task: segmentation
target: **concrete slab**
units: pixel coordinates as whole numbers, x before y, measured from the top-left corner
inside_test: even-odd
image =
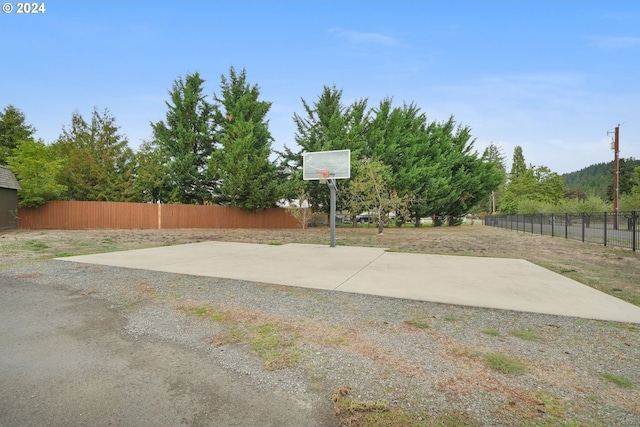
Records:
[[[59,260],[204,276],[216,277],[337,291],[359,293],[453,304],[560,315],[603,320],[640,323],[640,308],[523,260],[400,253],[394,253],[378,248],[293,244],[277,246],[243,243],[203,242],[192,244],[62,258]]]

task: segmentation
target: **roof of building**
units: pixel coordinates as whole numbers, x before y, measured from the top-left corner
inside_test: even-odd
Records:
[[[12,171],[5,167],[0,166],[0,188],[14,189],[17,190],[21,189],[20,185],[19,185],[18,181]]]

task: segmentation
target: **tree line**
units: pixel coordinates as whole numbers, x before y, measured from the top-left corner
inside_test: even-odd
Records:
[[[593,165],[580,171],[561,176],[544,166],[526,165],[522,148],[518,146],[514,150],[512,167],[504,183],[492,195],[499,214],[516,214],[600,212],[613,211],[613,199],[614,195],[613,184],[614,168],[613,163]],[[632,167],[637,161],[631,158],[619,160],[619,200],[618,209],[621,213],[640,209],[640,167]],[[602,192],[599,186],[595,187],[588,185],[597,181],[606,188]]]
[[[475,151],[471,128],[456,122],[454,115],[443,121],[430,121],[414,102],[395,106],[389,97],[370,108],[366,97],[345,105],[343,91],[326,85],[315,101],[301,100],[301,111],[293,114],[296,147],[285,147],[281,152],[274,150],[267,117],[272,104],[261,99],[259,85],[248,83],[246,70],[230,68],[228,74],[221,76],[219,90],[210,97],[205,93],[204,80],[198,72],[177,78],[168,92],[165,119],[150,123],[151,138],[133,151],[109,110],[94,109],[88,119],[75,111],[56,140],[49,144],[34,138],[35,129],[20,110],[10,104],[0,114],[0,164],[8,164],[21,182],[20,206],[37,206],[50,200],[120,201],[159,203],[216,204],[256,211],[276,206],[283,200],[306,200],[313,210],[327,212],[329,204],[328,186],[312,181],[302,181],[302,159],[305,152],[351,149],[352,179],[339,181],[338,205],[355,215],[362,211],[376,211],[381,219],[394,212],[398,225],[410,220],[419,226],[420,218],[431,217],[436,224],[455,224],[468,212],[492,211],[509,212],[526,208],[526,200],[556,203],[566,196],[562,179],[545,167],[526,167],[521,151],[514,153],[514,166],[507,174],[501,149],[492,144],[481,154]]]

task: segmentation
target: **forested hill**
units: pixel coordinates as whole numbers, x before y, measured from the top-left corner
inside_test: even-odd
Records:
[[[610,198],[608,188],[612,185],[613,177],[614,161],[606,163],[600,163],[589,166],[578,171],[561,175],[564,181],[565,187],[569,189],[579,189],[583,191],[588,195],[594,195],[606,200]],[[628,171],[633,171],[634,168],[640,166],[640,160],[631,158],[627,159],[620,159],[620,172],[623,173],[623,168]]]

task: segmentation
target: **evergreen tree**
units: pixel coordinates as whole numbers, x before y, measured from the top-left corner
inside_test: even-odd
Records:
[[[118,133],[119,129],[113,116],[105,109],[102,114],[94,108],[90,122],[85,121],[79,112],[73,113],[70,128],[64,128],[61,136],[53,145],[53,149],[59,159],[63,159],[63,168],[58,182],[67,188],[64,197],[71,200],[92,201],[128,201],[135,198],[133,191],[133,181],[135,168],[134,153],[128,146],[127,138]]]
[[[505,188],[506,180],[506,159],[501,148],[492,143],[484,150],[482,158],[484,162],[492,163],[497,171],[502,176],[500,185],[486,196],[480,200],[476,207],[476,212],[488,212],[495,213],[496,211]]]
[[[613,200],[613,177],[614,163],[611,161],[607,163],[600,163],[594,164],[574,172],[563,174],[562,177],[566,187],[572,189],[581,190],[590,196],[597,196],[603,199]],[[633,158],[624,159],[625,166],[629,165],[632,169],[640,165],[640,161]]]
[[[525,160],[524,154],[521,146],[516,146],[514,150],[511,170],[509,176],[510,174],[510,179],[515,179],[525,174],[527,170],[527,166]]]
[[[258,85],[251,86],[247,81],[245,68],[239,74],[231,66],[228,78],[223,75],[221,79],[221,96],[214,96],[216,103],[213,108],[216,133],[220,147],[211,157],[210,168],[213,177],[218,184],[215,200],[222,205],[236,206],[245,210],[258,211],[275,206],[280,196],[277,168],[269,159],[273,139],[269,131],[266,116],[272,103],[259,100],[260,92]]]
[[[8,157],[12,155],[12,151],[16,148],[19,142],[23,140],[27,140],[32,137],[36,130],[33,126],[27,125],[25,115],[18,109],[12,105],[8,105],[0,114],[0,165],[6,165]]]
[[[136,163],[135,192],[140,202],[165,203],[172,203],[176,201],[174,198],[176,195],[173,190],[171,183],[167,166],[168,160],[163,154],[165,152],[152,142],[144,142],[136,154]]]
[[[624,194],[620,197],[619,204],[619,212],[625,212],[636,211],[637,214],[640,214],[640,166],[634,168],[634,172],[632,177],[630,180],[632,183],[631,189],[628,193]]]
[[[367,139],[367,131],[369,123],[369,113],[367,109],[367,101],[363,99],[356,100],[350,106],[345,107],[342,102],[342,90],[338,90],[335,86],[331,87],[325,86],[317,101],[311,104],[302,99],[305,114],[301,116],[294,112],[293,119],[297,127],[295,139],[301,150],[295,153],[286,147],[284,160],[292,171],[299,171],[301,177],[302,159],[304,153],[322,151],[351,149],[351,162],[365,154]],[[314,209],[328,211],[330,193],[327,186],[315,181],[309,181],[304,184],[311,204]],[[338,204],[342,205],[345,201],[342,195],[349,184],[347,180],[338,180],[339,194]]]
[[[634,158],[626,159],[620,157],[618,167],[618,196],[620,197],[627,194],[630,194],[634,183]],[[607,186],[607,200],[612,201],[615,193],[614,184],[614,179],[613,174],[616,172],[612,166],[610,176],[609,183]]]
[[[421,217],[435,217],[438,225],[441,219],[446,219],[451,223],[455,223],[459,217],[467,213],[470,208],[498,186],[504,176],[491,161],[479,157],[477,153],[472,152],[474,141],[471,137],[470,128],[458,125],[453,117],[442,123],[428,123],[425,115],[413,104],[405,105],[401,108],[391,108],[391,99],[384,99],[374,113],[369,132],[370,150],[374,157],[390,167],[393,178],[392,186],[401,197],[412,200],[410,207],[417,227]]]
[[[162,156],[167,159],[166,167],[173,190],[172,200],[186,204],[201,204],[212,199],[215,184],[211,179],[208,169],[211,154],[214,150],[215,141],[213,131],[213,106],[206,101],[206,97],[203,93],[204,81],[197,72],[193,74],[188,74],[184,80],[180,78],[175,81],[170,92],[170,102],[166,102],[168,110],[166,114],[166,121],[160,121],[152,124],[155,143],[162,151]]]

